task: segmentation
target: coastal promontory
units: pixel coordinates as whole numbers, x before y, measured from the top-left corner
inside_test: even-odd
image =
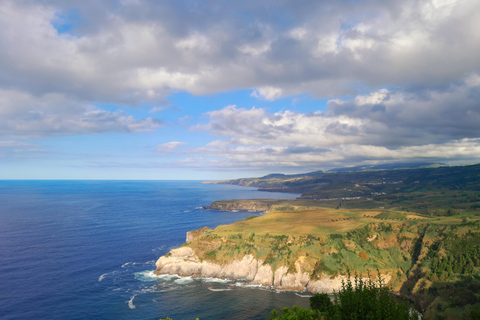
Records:
[[[415,303],[416,307],[429,319],[471,319],[474,314],[480,314],[480,245],[480,164],[464,166],[432,166],[408,169],[404,168],[353,171],[321,172],[290,176],[278,174],[257,178],[212,182],[254,186],[264,190],[302,192],[301,196],[294,200],[231,200],[215,201],[204,209],[263,212],[232,224],[219,226],[215,229],[203,228],[189,232],[185,244],[171,251],[157,261],[155,274],[173,274],[198,278],[213,277],[233,280],[248,284],[262,285],[278,289],[329,293],[340,288],[348,276],[374,279],[380,276],[392,292]]]
[[[407,278],[407,274],[415,263],[414,247],[422,244],[422,236],[428,229],[434,219],[402,212],[389,212],[382,210],[361,211],[339,210],[306,206],[304,200],[290,200],[290,207],[283,203],[270,206],[270,211],[262,216],[253,216],[230,225],[220,226],[215,229],[204,228],[189,235],[184,245],[171,251],[156,262],[156,274],[176,274],[182,276],[201,277],[212,277],[236,280],[243,280],[249,283],[275,287],[281,290],[291,290],[317,292],[331,292],[339,289],[348,271],[364,277],[376,275],[378,271],[384,280],[399,288]]]

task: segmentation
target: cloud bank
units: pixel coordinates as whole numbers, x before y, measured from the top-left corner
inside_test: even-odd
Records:
[[[478,17],[480,2],[473,0],[382,1],[378,0],[348,1],[272,1],[198,2],[138,0],[101,1],[89,0],[64,1],[0,0],[0,140],[20,144],[22,139],[38,139],[49,136],[152,131],[161,128],[161,121],[152,117],[136,117],[127,110],[143,104],[162,105],[174,92],[186,92],[196,95],[211,95],[239,90],[251,90],[251,96],[263,101],[272,101],[305,93],[315,98],[329,99],[326,110],[301,113],[284,108],[281,113],[259,108],[244,109],[230,106],[207,113],[208,123],[194,125],[194,130],[203,129],[217,136],[216,140],[190,151],[201,154],[205,165],[245,168],[269,164],[273,167],[320,166],[398,159],[441,159],[465,161],[478,159],[480,76],[480,21]],[[124,111],[113,111],[101,108],[102,104],[122,105]],[[173,153],[179,144],[165,144],[159,149]],[[154,107],[156,117],[161,117],[162,107]]]
[[[230,163],[246,163],[257,167],[264,163],[271,163],[275,165],[303,167],[351,165],[365,161],[404,161],[408,160],[433,161],[476,161],[480,156],[480,105],[478,100],[480,92],[480,77],[474,74],[467,77],[460,83],[451,86],[446,90],[428,90],[412,93],[382,89],[347,100],[333,99],[328,101],[327,110],[307,114],[289,111],[269,113],[264,109],[244,109],[231,105],[217,111],[208,112],[209,123],[196,128],[215,132],[222,139],[209,144],[204,151],[228,158]]]

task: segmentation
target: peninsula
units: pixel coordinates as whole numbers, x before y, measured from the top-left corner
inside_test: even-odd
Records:
[[[375,277],[379,273],[394,291],[415,301],[425,314],[443,312],[452,304],[448,297],[448,286],[453,283],[464,287],[464,301],[452,307],[466,312],[479,303],[474,286],[479,286],[480,256],[480,188],[479,165],[455,167],[438,167],[328,173],[329,183],[326,177],[314,178],[310,175],[293,177],[297,188],[304,182],[306,192],[297,200],[231,200],[214,202],[206,208],[221,210],[244,210],[267,211],[261,216],[252,216],[242,221],[212,229],[205,228],[189,233],[185,244],[157,260],[156,274],[177,274],[181,276],[224,278],[273,287],[277,289],[328,293],[339,289],[348,272],[364,277]],[[270,175],[255,181],[275,179],[275,190],[294,182],[290,176]],[[334,196],[323,199],[304,195],[330,194]],[[318,186],[314,188],[312,180],[321,179]]]

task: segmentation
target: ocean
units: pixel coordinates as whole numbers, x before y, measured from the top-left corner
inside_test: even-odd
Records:
[[[296,198],[294,194],[260,192],[253,188],[224,185],[202,184],[198,181],[0,181],[0,319],[157,319],[169,317],[175,320],[186,319],[265,319],[271,309],[295,305],[308,306],[308,295],[291,292],[278,292],[269,288],[246,286],[239,282],[216,279],[195,279],[153,275],[156,259],[184,243],[186,232],[206,226],[214,227],[235,222],[257,213],[245,212],[220,212],[200,208],[216,200],[272,198],[277,199]]]

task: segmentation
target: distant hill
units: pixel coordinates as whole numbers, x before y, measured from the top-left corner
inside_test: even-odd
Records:
[[[434,168],[443,166],[447,166],[445,164],[437,163],[414,162],[416,163],[394,163],[374,165],[368,165],[349,167],[331,169],[329,172],[344,172],[359,171],[380,170],[393,170],[402,169],[425,168]]]
[[[420,167],[416,164],[409,164],[417,167],[405,169],[399,168],[397,164],[391,169],[375,167],[370,170],[348,171],[327,172],[319,171],[309,173],[292,175],[273,174],[258,178],[249,178],[210,182],[218,184],[229,184],[256,187],[263,191],[299,193],[301,199],[328,200],[354,200],[375,201],[391,208],[415,209],[416,212],[427,213],[433,210],[444,209],[453,209],[464,210],[468,208],[476,210],[480,205],[480,164],[457,166],[447,166],[439,164],[428,164],[423,163]],[[466,197],[470,197],[468,201],[465,201]]]

